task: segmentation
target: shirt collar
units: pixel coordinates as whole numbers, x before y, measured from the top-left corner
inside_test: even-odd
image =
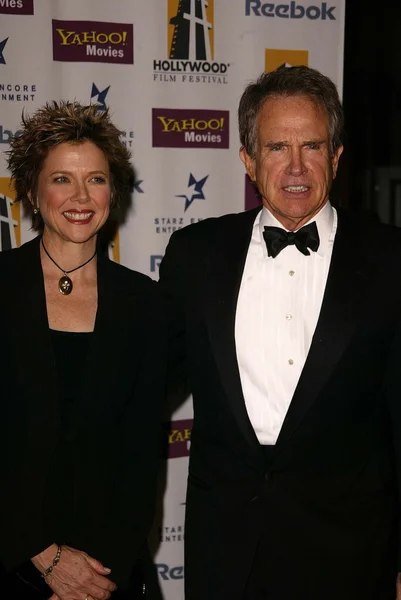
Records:
[[[316,254],[323,257],[326,254],[334,240],[337,226],[337,212],[328,201],[314,217],[309,220],[305,225],[314,221],[316,222],[320,240],[319,247]],[[259,214],[259,228],[262,245],[264,249],[264,253],[267,257],[267,252],[265,242],[263,236],[264,226],[273,226],[285,229],[282,225],[264,205]]]

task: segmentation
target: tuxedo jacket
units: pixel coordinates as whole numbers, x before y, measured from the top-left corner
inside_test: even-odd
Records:
[[[264,543],[266,578],[270,584],[268,600],[394,600],[396,578],[400,515],[398,499],[398,481],[401,469],[401,412],[399,319],[401,268],[401,247],[399,230],[340,214],[324,298],[310,350],[268,466],[247,414],[237,362],[234,329],[238,293],[257,209],[247,212],[206,220],[173,233],[160,269],[160,282],[170,306],[172,363],[177,381],[188,376],[194,407],[186,509],[185,560],[186,600],[240,600],[244,595],[258,545]],[[273,353],[280,340],[271,339],[266,330],[266,342]]]
[[[60,425],[57,380],[47,315],[44,282],[40,259],[40,239],[36,238],[17,249],[0,253],[0,357],[1,361],[0,396],[0,482],[0,562],[10,571],[55,542],[64,542],[95,557],[112,570],[111,579],[124,589],[152,522],[159,453],[161,407],[165,392],[165,370],[167,353],[165,319],[156,284],[147,277],[110,261],[106,256],[98,255],[98,306],[95,327],[87,361],[82,391],[74,406],[72,432],[74,494],[73,529],[65,533],[64,541],[52,539],[51,532],[45,533],[42,511],[49,467],[59,438]],[[71,365],[71,377],[74,377],[74,356],[65,358]]]

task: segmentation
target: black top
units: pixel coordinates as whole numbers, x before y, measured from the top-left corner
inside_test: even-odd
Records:
[[[46,528],[51,535],[57,535],[53,542],[61,544],[68,544],[68,533],[72,528],[72,519],[74,510],[73,443],[73,413],[77,400],[82,391],[85,375],[90,342],[93,337],[93,333],[79,333],[50,330],[53,354],[57,376],[57,385],[59,393],[59,439],[50,465],[44,503],[43,514]]]

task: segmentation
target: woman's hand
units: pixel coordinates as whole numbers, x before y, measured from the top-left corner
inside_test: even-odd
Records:
[[[110,569],[105,568],[100,562],[85,553],[67,546],[63,546],[59,562],[46,580],[46,581],[54,593],[51,600],[83,600],[87,597],[91,600],[108,600],[112,592],[116,590],[117,586],[106,576],[110,574]],[[33,564],[42,572],[51,564],[57,551],[57,545],[52,545],[43,552],[32,559]]]

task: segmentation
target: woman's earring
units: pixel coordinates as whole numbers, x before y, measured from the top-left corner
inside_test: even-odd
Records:
[[[33,212],[36,216],[39,212],[39,209],[36,207],[34,207]]]

